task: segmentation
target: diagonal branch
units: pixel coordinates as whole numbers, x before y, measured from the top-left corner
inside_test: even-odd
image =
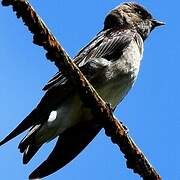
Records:
[[[48,29],[47,27],[31,6],[26,0],[2,0],[2,5],[7,6],[12,5],[13,9],[16,13],[17,17],[19,18],[21,17],[23,21],[33,35],[33,42],[38,45],[43,47],[47,51],[46,55],[48,59],[55,63],[55,64],[62,72],[78,89],[81,98],[84,104],[88,106],[92,111],[94,115],[103,125],[107,136],[110,136],[113,143],[117,144],[127,160],[127,167],[133,169],[134,172],[139,174],[144,180],[161,180],[161,178],[156,171],[151,165],[141,151],[133,141],[127,132],[125,127],[113,116],[112,111],[109,105],[105,103],[78,68],[71,60],[70,58],[56,39]]]

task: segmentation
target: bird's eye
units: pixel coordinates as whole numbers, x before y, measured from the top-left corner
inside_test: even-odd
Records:
[[[143,15],[142,10],[141,12],[139,9],[138,14],[142,16]]]
[[[144,19],[149,17],[150,15],[145,12],[141,10],[139,10],[135,13],[137,13],[137,15]]]
[[[134,9],[136,14],[137,15],[144,19],[148,19],[146,18],[151,19],[152,18],[151,14],[146,11],[145,9],[141,8],[136,8]]]

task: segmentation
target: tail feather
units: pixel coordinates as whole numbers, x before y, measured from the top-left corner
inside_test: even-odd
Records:
[[[41,125],[35,125],[35,126],[31,128],[27,135],[23,138],[19,144],[19,146],[18,147],[21,153],[25,152],[25,151],[28,147],[29,145],[35,143],[33,142],[37,131],[40,129]]]
[[[34,143],[32,143],[29,145],[28,146],[24,152],[23,157],[23,164],[27,164],[32,158],[34,156],[41,146],[42,145],[37,145]]]
[[[0,146],[4,144],[20,134],[32,126],[36,123],[36,113],[37,115],[36,109],[34,109],[19,125],[7,136],[1,141],[0,142]]]
[[[39,128],[40,130],[41,125],[35,125],[35,126],[31,128],[31,129],[28,133],[21,141],[19,144],[18,148],[19,148],[21,153],[25,153],[23,155],[23,164],[27,164],[32,158],[36,153],[38,151],[42,144],[37,144],[36,141],[35,137],[37,132],[38,132]]]
[[[36,169],[30,174],[29,179],[33,179],[42,178],[51,174],[63,167],[78,155],[92,140],[98,133],[101,129],[102,127],[101,125],[97,125],[96,120],[93,124],[93,122],[87,122],[78,124],[78,125],[71,128],[60,135],[56,144],[53,150],[47,159]]]

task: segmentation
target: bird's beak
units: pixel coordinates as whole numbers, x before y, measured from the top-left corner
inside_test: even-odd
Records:
[[[165,23],[157,20],[156,19],[152,19],[151,21],[153,26],[153,28],[160,26],[165,25]]]

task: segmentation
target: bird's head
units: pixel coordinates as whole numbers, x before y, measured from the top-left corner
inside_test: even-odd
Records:
[[[146,39],[149,34],[155,27],[159,26],[164,25],[164,23],[159,21],[155,20],[149,12],[143,7],[137,4],[133,3],[125,3],[119,6],[114,9],[106,16],[104,24],[104,30],[114,28],[119,28],[117,27],[124,28],[129,28],[135,30],[140,34],[143,39]]]

